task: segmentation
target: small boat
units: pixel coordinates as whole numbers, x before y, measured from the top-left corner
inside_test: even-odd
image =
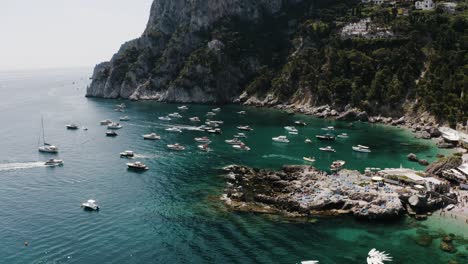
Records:
[[[293,131],[289,131],[288,134],[294,135],[298,135],[298,132]]]
[[[188,107],[184,105],[182,106],[176,107],[180,110],[188,110]]]
[[[208,126],[213,127],[218,127],[219,125],[219,124],[213,121],[207,121],[204,123]]]
[[[192,117],[188,119],[192,122],[201,122],[200,118],[198,117]]]
[[[313,157],[303,157],[303,160],[310,162],[314,162],[317,160]]]
[[[177,143],[173,144],[168,144],[167,147],[172,150],[181,151],[185,150],[185,147]]]
[[[320,140],[335,140],[335,136],[328,134],[324,135],[316,135],[316,138]]]
[[[212,141],[207,137],[198,137],[193,139],[196,140],[194,141],[201,143],[209,143]]]
[[[221,129],[217,128],[213,129],[208,129],[207,131],[208,133],[217,134],[222,134],[222,133]]]
[[[134,157],[134,152],[132,151],[127,150],[125,151],[120,153],[120,157],[124,157],[129,158]]]
[[[116,129],[121,129],[123,126],[118,123],[112,123],[108,125],[107,128],[109,129],[118,130]]]
[[[240,111],[236,113],[240,115],[245,115],[246,113],[246,111]]]
[[[85,131],[88,131],[88,128],[86,127],[81,128]]]
[[[122,116],[124,117],[120,117],[119,120],[122,121],[130,121],[130,118],[127,116]]]
[[[67,126],[66,124],[66,128],[70,130],[76,130],[80,128],[75,124],[68,124]]]
[[[299,264],[319,264],[319,261],[313,260],[307,260],[305,261],[301,261],[301,263]]]
[[[303,126],[307,126],[307,123],[306,123],[302,121],[296,121],[294,122],[296,125]]]
[[[123,104],[118,104],[114,107],[119,108],[126,108],[126,107],[125,103],[121,103]]]
[[[106,126],[114,122],[110,121],[112,120],[107,119],[105,120],[100,121],[100,125],[106,125]]]
[[[148,170],[150,168],[144,164],[140,162],[135,162],[133,163],[127,163],[128,169],[144,171],[144,170]]]
[[[166,121],[171,121],[172,119],[171,118],[167,116],[162,116],[164,117],[158,117],[159,120]]]
[[[339,160],[335,161],[331,164],[330,169],[333,171],[337,171],[341,169],[345,164],[346,162],[342,160]]]
[[[253,129],[249,126],[238,126],[237,129],[245,131],[253,131]]]
[[[449,211],[453,209],[455,206],[454,204],[449,204],[451,205],[448,205],[445,209]]]
[[[167,115],[169,116],[167,117],[176,118],[182,118],[182,117],[179,113],[175,112]]]
[[[176,132],[180,133],[183,131],[179,128],[175,127],[171,127],[164,130],[171,132]]]
[[[329,126],[325,128],[322,128],[322,130],[329,131],[336,129],[332,126]]]
[[[237,133],[235,136],[234,134],[234,138],[246,138],[248,137],[244,134],[246,133],[242,133],[241,132]]]
[[[161,138],[160,136],[155,133],[151,133],[149,134],[143,135],[144,140],[160,140]]]
[[[236,138],[229,140],[225,140],[226,143],[232,145],[238,145],[243,144],[243,142],[237,138]]]
[[[384,250],[383,252],[378,251],[374,248],[368,253],[367,262],[369,264],[383,264],[383,263],[388,261],[392,261],[393,258],[387,253],[386,254]]]
[[[308,138],[305,140],[305,143],[309,144],[312,143],[312,140]]]
[[[273,137],[272,140],[276,142],[284,143],[288,143],[290,142],[288,138],[285,136],[279,136],[277,137]]]
[[[342,133],[337,136],[339,138],[348,138],[349,137],[347,133]]]
[[[211,110],[214,112],[220,112],[221,110],[221,108],[215,108]]]
[[[241,144],[237,145],[233,145],[232,147],[235,149],[239,150],[250,151],[250,148],[244,144]]]
[[[124,112],[125,111],[124,108],[123,108],[118,107],[114,109],[114,111],[119,112]]]
[[[330,146],[326,146],[328,147],[323,147],[319,148],[319,150],[329,152],[335,152],[337,151]]]
[[[95,211],[99,210],[99,207],[96,201],[90,199],[85,202],[81,203],[81,207],[85,209],[86,210],[91,210]]]
[[[64,165],[63,164],[63,160],[54,159],[51,159],[47,160],[44,164],[44,165],[53,167],[58,166]]]
[[[371,151],[369,147],[361,145],[356,145],[358,146],[353,146],[352,148],[354,151],[366,153],[370,153]]]
[[[42,145],[37,147],[39,152],[48,153],[58,153],[58,149],[56,146],[46,143],[45,138],[45,132],[44,128],[43,119],[41,118],[42,136]],[[39,142],[40,144],[40,140],[39,138]]]
[[[217,114],[213,112],[209,112],[205,115],[208,116],[214,116]]]
[[[107,131],[106,134],[106,136],[110,137],[114,137],[118,135],[115,131]]]
[[[283,128],[290,132],[296,132],[297,134],[298,131],[295,127],[291,126],[287,126]]]
[[[197,146],[200,150],[208,152],[213,150],[212,149],[208,147],[210,146],[207,144],[202,144],[204,145],[199,145]]]

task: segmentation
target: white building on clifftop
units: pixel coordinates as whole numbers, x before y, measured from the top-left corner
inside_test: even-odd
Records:
[[[433,0],[425,0],[421,1],[416,1],[415,4],[415,8],[419,10],[434,10],[435,8],[435,2],[434,4]]]

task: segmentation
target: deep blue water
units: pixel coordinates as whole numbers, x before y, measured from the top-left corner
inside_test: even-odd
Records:
[[[190,123],[186,118],[169,122],[161,121],[156,117],[177,111],[176,105],[148,102],[125,102],[129,109],[124,113],[114,112],[114,105],[123,101],[84,98],[90,69],[50,70],[0,73],[0,147],[3,151],[0,157],[0,263],[295,263],[307,259],[317,259],[324,263],[364,263],[368,251],[374,247],[391,253],[397,263],[445,263],[454,256],[438,251],[438,240],[429,249],[415,245],[413,237],[422,230],[436,231],[431,226],[405,219],[398,223],[365,223],[346,218],[321,218],[317,223],[290,220],[279,217],[228,211],[218,199],[225,184],[218,168],[234,163],[267,168],[278,168],[283,164],[303,164],[302,156],[316,156],[316,166],[324,170],[335,159],[346,159],[348,168],[363,170],[366,166],[379,167],[421,167],[406,160],[406,155],[411,151],[432,161],[437,151],[431,142],[414,139],[410,133],[394,128],[355,122],[351,129],[347,123],[334,122],[296,115],[292,116],[273,110],[225,106],[215,119],[224,120],[223,135],[212,136],[214,152],[208,153],[198,151],[192,137],[205,135],[190,129]],[[37,147],[41,129],[41,116],[44,120],[47,141],[58,146],[61,152],[57,156],[65,161],[64,167],[48,168],[41,165],[50,156],[38,153]],[[236,152],[223,140],[231,138],[239,124],[249,124],[255,129],[245,141],[253,149],[249,152]],[[309,123],[297,136],[290,136],[291,143],[287,145],[272,143],[271,137],[286,134],[282,126],[291,125],[294,120],[303,120]],[[137,159],[147,164],[151,169],[143,174],[126,171],[126,160],[119,157],[118,153],[127,149],[136,151]],[[322,132],[319,128],[334,125],[339,131],[348,133],[351,138],[333,143],[316,142],[314,135]],[[131,121],[122,123],[124,127],[116,138],[105,137],[106,128],[99,125],[99,121],[108,118],[115,120],[124,115],[130,116]],[[95,198],[101,206],[100,212],[86,212],[79,207],[81,201]],[[190,110],[181,114],[185,117],[197,115],[201,117],[214,106],[189,105]],[[355,154],[350,147],[356,143],[372,146],[373,154]],[[164,145],[176,142],[187,145],[185,152],[169,152]],[[140,135],[155,132],[162,135],[162,141],[144,141]],[[166,132],[164,128],[176,124],[188,128],[181,134]],[[74,122],[90,130],[67,131],[64,125]],[[331,145],[338,151],[334,154],[320,153],[317,147]],[[314,140],[312,145],[304,144],[306,136]],[[247,110],[245,117],[234,113],[240,110]]]

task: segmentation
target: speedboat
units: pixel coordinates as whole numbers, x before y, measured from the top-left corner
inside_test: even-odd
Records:
[[[188,119],[192,122],[200,122],[201,121],[199,117],[192,117]]]
[[[253,131],[253,129],[249,126],[238,126],[237,129],[245,131]]]
[[[188,110],[188,107],[184,105],[182,106],[176,107],[180,110]]]
[[[178,118],[182,118],[182,117],[179,113],[175,112],[167,115],[169,116],[167,117]]]
[[[361,145],[356,145],[358,146],[353,146],[352,148],[354,151],[366,153],[370,153],[371,151],[369,147]]]
[[[212,149],[208,147],[210,146],[207,144],[202,144],[204,145],[199,145],[197,146],[200,150],[208,152],[213,150]]]
[[[293,131],[289,131],[288,134],[294,135],[298,135],[298,132]]]
[[[208,129],[207,131],[208,133],[217,134],[222,134],[222,132],[220,128],[217,128],[213,129]]]
[[[342,160],[339,160],[335,161],[331,164],[330,169],[333,171],[337,171],[341,169],[345,164],[346,162]]]
[[[246,111],[240,111],[236,113],[240,115],[245,115],[246,113]]]
[[[63,164],[63,160],[54,159],[51,159],[47,160],[44,164],[44,165],[53,167],[58,166],[64,165]]]
[[[325,128],[322,128],[322,130],[329,131],[336,129],[332,126],[329,126]]]
[[[295,121],[294,123],[297,125],[301,126],[305,126],[308,124],[302,121]]]
[[[305,143],[309,144],[312,143],[312,140],[308,138],[305,140]]]
[[[83,130],[88,131],[88,128],[87,127],[83,127]]]
[[[209,143],[211,142],[209,138],[207,137],[198,137],[193,139],[196,140],[194,141],[201,143]]]
[[[221,108],[216,108],[212,109],[213,112],[217,112],[221,111]]]
[[[115,107],[114,111],[118,112],[122,112],[126,111],[122,108],[118,108],[120,107],[116,108]]]
[[[126,107],[125,103],[121,103],[123,104],[118,104],[117,103],[116,108],[126,108]]]
[[[122,116],[124,117],[120,117],[119,120],[122,121],[130,121],[130,118],[127,116]]]
[[[179,128],[175,127],[172,127],[165,129],[166,131],[175,132],[181,133],[183,131]]]
[[[303,160],[310,162],[315,162],[316,161],[314,157],[303,157]]]
[[[375,248],[372,248],[368,254],[367,261],[368,264],[383,264],[383,263],[388,261],[391,262],[393,258],[387,253],[384,251],[381,252],[376,250]]]
[[[114,123],[109,119],[104,120],[100,121],[100,125],[108,125],[112,123]]]
[[[335,136],[334,136],[330,134],[325,134],[327,135],[316,135],[316,138],[320,140],[335,140]]]
[[[123,126],[118,123],[112,123],[108,125],[107,128],[110,129],[116,130],[117,129],[121,129]]]
[[[215,116],[216,114],[217,113],[211,112],[207,112],[206,116]]]
[[[81,203],[81,207],[85,209],[86,210],[91,210],[95,211],[99,210],[99,207],[96,201],[90,199],[85,202]]]
[[[110,137],[114,137],[118,135],[115,131],[107,131],[106,134],[106,136]]]
[[[337,151],[330,146],[326,146],[328,147],[323,147],[319,148],[319,150],[329,152],[335,152]]]
[[[160,140],[161,138],[160,136],[155,133],[151,133],[149,134],[143,135],[144,140]]]
[[[349,137],[347,133],[342,133],[340,134],[336,137],[343,138],[348,138]]]
[[[208,126],[213,127],[219,127],[219,124],[213,121],[207,121],[204,123]]]
[[[288,143],[290,142],[288,138],[285,136],[279,136],[277,137],[273,137],[272,140],[276,142],[284,143]]]
[[[296,132],[297,134],[298,131],[295,127],[291,126],[287,126],[285,127],[284,127],[287,131],[292,132]]]
[[[132,151],[127,150],[125,151],[120,153],[120,157],[124,157],[129,158],[134,157],[134,152]]]
[[[177,143],[173,144],[168,144],[167,147],[172,150],[181,151],[185,150],[185,147]]]
[[[232,145],[238,145],[243,144],[243,142],[237,138],[236,138],[229,140],[225,140],[226,143]]]
[[[44,144],[43,146],[39,146],[38,150],[40,151],[38,152],[51,153],[58,153],[58,148],[56,146],[45,143]]]
[[[162,116],[164,117],[158,117],[159,120],[166,121],[171,121],[171,118],[167,116]]]
[[[246,138],[248,137],[244,134],[246,133],[242,133],[241,132],[237,133],[235,136],[234,134],[234,138]]]
[[[138,170],[143,171],[143,170],[147,170],[150,168],[144,164],[140,162],[135,162],[133,163],[127,163],[128,169]]]
[[[232,146],[234,149],[248,151],[250,150],[250,148],[244,144],[240,144],[238,145],[234,145]]]
[[[304,260],[306,261],[301,261],[301,263],[299,264],[319,264],[319,261],[313,260]]]
[[[75,124],[69,124],[65,126],[67,127],[66,128],[70,130],[77,130],[79,127]]]

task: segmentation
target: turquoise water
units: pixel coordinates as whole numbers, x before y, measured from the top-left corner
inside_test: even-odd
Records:
[[[418,164],[406,162],[406,154],[413,152],[431,161],[438,152],[429,141],[416,140],[406,131],[384,126],[355,123],[351,129],[347,123],[332,122],[299,115],[292,116],[273,110],[225,106],[215,119],[224,120],[223,135],[212,135],[214,152],[204,153],[197,150],[192,138],[205,134],[191,130],[188,119],[160,122],[157,117],[177,111],[176,105],[147,102],[126,102],[128,109],[124,114],[113,111],[114,105],[122,101],[84,98],[85,88],[88,83],[89,69],[0,73],[0,129],[2,154],[0,158],[0,235],[0,263],[294,263],[307,259],[317,259],[324,263],[364,263],[367,252],[374,247],[391,253],[397,263],[444,263],[455,256],[440,252],[437,240],[428,248],[417,246],[412,239],[421,230],[435,231],[443,226],[433,227],[424,223],[404,220],[398,223],[376,223],[358,222],[348,218],[322,219],[315,223],[286,219],[279,217],[227,211],[218,198],[225,184],[218,168],[228,164],[237,163],[266,168],[278,168],[283,164],[302,164],[302,156],[316,156],[316,166],[325,170],[335,159],[346,159],[348,168],[361,170],[368,166],[386,168],[403,166],[420,168]],[[51,156],[37,153],[41,115],[44,119],[47,141],[60,147],[59,157],[65,161],[64,167],[46,168],[40,163]],[[223,142],[239,131],[234,128],[240,124],[248,124],[255,129],[244,142],[253,149],[249,152],[237,152]],[[151,169],[144,173],[127,172],[125,159],[120,159],[118,153],[127,149],[134,150],[138,155],[136,159],[148,165]],[[296,119],[310,123],[296,136],[290,136],[291,143],[286,145],[271,142],[271,137],[286,134],[282,126],[291,125]],[[331,125],[351,136],[347,139],[329,143],[316,141],[314,135],[322,132],[319,128]],[[116,138],[105,137],[105,127],[99,126],[99,121],[108,118],[115,120],[127,114],[132,121],[122,123],[124,127]],[[94,197],[103,208],[98,212],[85,212],[79,208],[80,201]],[[202,116],[213,107],[190,104],[190,110],[181,114],[185,116]],[[352,144],[364,144],[372,147],[372,154],[354,153],[351,149]],[[176,142],[187,145],[185,152],[169,152],[164,145]],[[65,125],[71,122],[88,127],[88,131],[66,131]],[[140,135],[155,132],[163,136],[161,141],[144,141]],[[164,128],[172,125],[180,125],[186,128],[182,134],[167,133]],[[330,144],[338,153],[321,153],[317,148]],[[306,136],[314,140],[312,145],[304,144]],[[242,117],[234,113],[242,109],[248,112]]]

